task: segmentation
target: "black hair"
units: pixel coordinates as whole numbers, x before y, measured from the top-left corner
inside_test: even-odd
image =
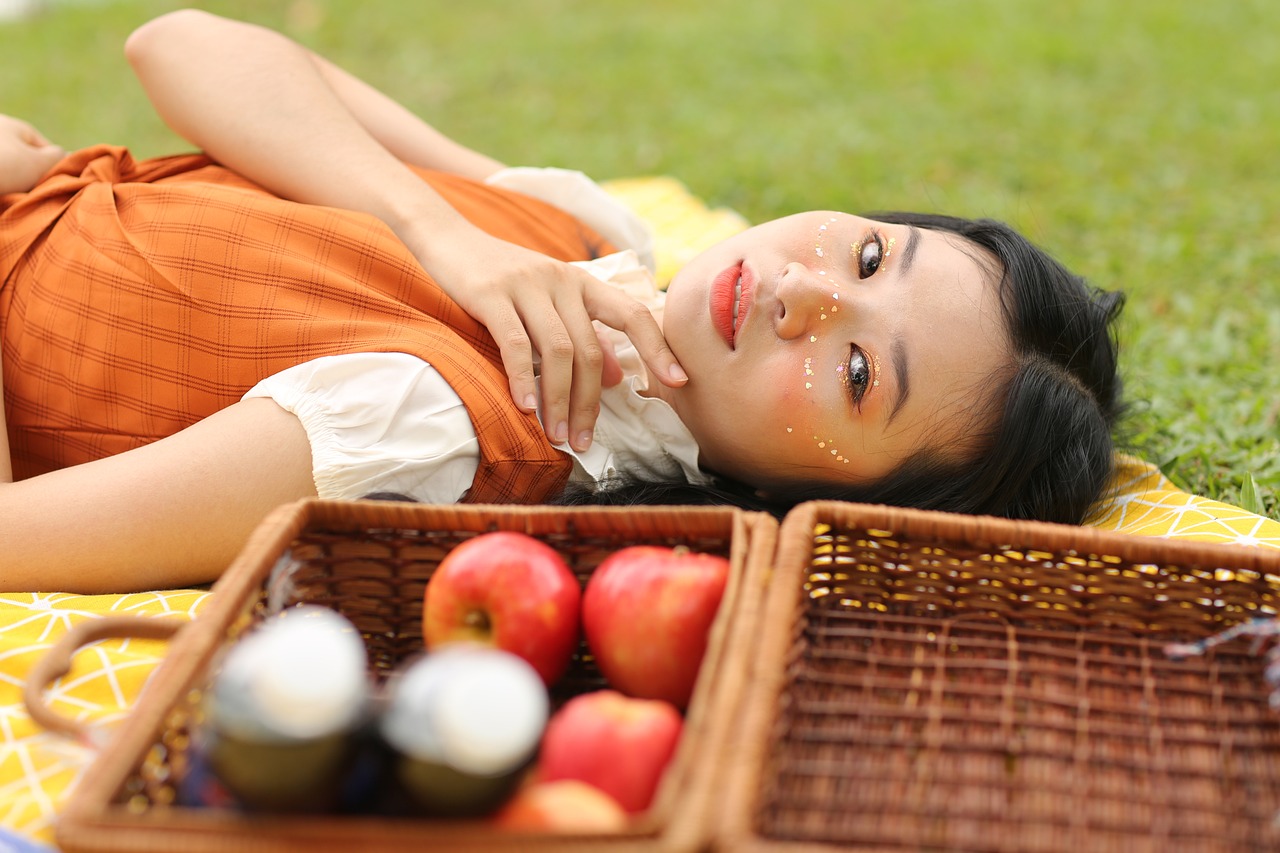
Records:
[[[729,504],[781,515],[801,500],[831,499],[1076,524],[1083,521],[1108,484],[1114,465],[1113,431],[1122,410],[1115,322],[1123,306],[1124,294],[1095,289],[1008,225],[991,219],[969,219],[933,214],[892,212],[867,214],[880,221],[953,234],[988,254],[998,265],[1000,303],[1012,346],[1012,362],[1005,382],[997,382],[986,411],[976,411],[964,458],[943,455],[936,449],[920,449],[889,474],[873,483],[840,485],[814,481],[770,489],[767,496],[746,485],[718,475],[709,487],[678,483],[605,482],[594,488],[572,487],[553,502],[560,504]],[[989,259],[974,254],[979,263],[990,265]]]

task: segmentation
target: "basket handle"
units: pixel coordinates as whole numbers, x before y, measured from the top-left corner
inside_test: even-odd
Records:
[[[35,663],[24,685],[23,700],[30,717],[45,729],[59,733],[93,747],[102,745],[86,725],[54,712],[45,702],[44,691],[52,682],[70,671],[74,654],[84,645],[108,638],[169,639],[183,627],[190,624],[188,620],[162,617],[126,616],[108,616],[83,621],[73,625],[46,654]]]

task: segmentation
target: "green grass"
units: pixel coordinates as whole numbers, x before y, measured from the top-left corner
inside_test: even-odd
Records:
[[[1275,203],[1276,152],[1280,151],[1280,35],[1269,0],[1223,4],[1070,0],[1054,4],[982,0],[816,2],[647,0],[644,4],[558,0],[459,3],[227,2],[202,7],[278,27],[390,92],[451,135],[509,162],[572,165],[600,178],[659,173],[681,177],[697,194],[759,220],[806,208],[928,209],[1009,220],[1100,286],[1128,291],[1123,364],[1133,411],[1128,430],[1135,449],[1188,490],[1278,513],[1280,453],[1280,204]],[[168,153],[181,145],[151,114],[119,51],[129,29],[177,3],[60,2],[32,20],[0,25],[0,110],[30,119],[68,148],[103,141],[128,144],[140,155]]]

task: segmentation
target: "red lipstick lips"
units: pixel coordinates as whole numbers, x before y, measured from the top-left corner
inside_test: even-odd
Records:
[[[751,304],[755,281],[749,270],[740,262],[717,274],[712,283],[709,302],[710,316],[714,327],[731,350],[736,348],[737,332],[742,328]]]

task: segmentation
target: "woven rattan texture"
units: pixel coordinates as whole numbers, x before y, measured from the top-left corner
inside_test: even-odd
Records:
[[[728,646],[716,637],[727,632],[745,564],[762,565],[764,558],[752,555],[748,532],[772,555],[774,524],[727,509],[557,510],[534,508],[439,508],[311,501],[278,511],[260,530],[215,590],[214,603],[192,627],[200,632],[182,636],[152,696],[145,696],[123,735],[93,768],[64,816],[59,842],[78,853],[118,853],[178,849],[272,853],[288,850],[532,849],[632,851],[690,851],[707,846],[706,801],[711,797],[710,764],[700,756],[719,748],[720,691],[728,671],[745,673],[745,661],[723,668]],[[188,767],[192,734],[201,720],[200,691],[220,653],[246,629],[281,608],[304,602],[332,607],[352,620],[364,636],[371,672],[381,679],[422,650],[421,619],[425,586],[438,564],[458,543],[496,529],[522,531],[556,549],[583,583],[607,556],[630,545],[678,546],[728,557],[735,568],[703,663],[705,669],[687,713],[684,737],[651,810],[622,832],[596,836],[504,836],[478,822],[321,815],[303,818],[262,815],[248,821],[233,811],[175,806],[176,791]],[[583,642],[565,678],[553,689],[553,703],[606,686]]]
[[[856,848],[1038,851],[1081,850],[1269,849],[1280,843],[1271,823],[1280,808],[1280,719],[1268,708],[1262,661],[1245,642],[1222,646],[1206,657],[1173,662],[1161,650],[1166,641],[1202,638],[1243,619],[1275,614],[1280,578],[1249,571],[1131,563],[1118,557],[1063,551],[991,550],[910,542],[884,531],[818,527],[772,734],[775,738],[763,777],[758,830],[768,840],[828,843]]]

